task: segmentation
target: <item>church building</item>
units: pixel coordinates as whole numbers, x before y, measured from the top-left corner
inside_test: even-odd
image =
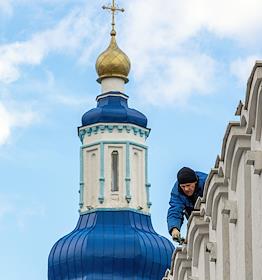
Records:
[[[81,142],[80,153],[80,188],[79,219],[74,230],[56,242],[49,255],[48,264],[48,280],[129,280],[161,280],[171,262],[171,258],[174,248],[170,241],[156,233],[151,223],[150,208],[151,204],[149,195],[150,185],[148,179],[148,148],[146,143],[150,130],[147,126],[147,118],[143,113],[128,107],[128,96],[125,92],[125,85],[128,81],[128,76],[130,69],[130,62],[128,57],[118,46],[116,41],[115,20],[115,12],[124,10],[116,7],[114,0],[112,6],[103,8],[112,11],[112,26],[110,43],[107,49],[98,56],[96,63],[96,69],[98,76],[97,82],[101,84],[101,92],[96,98],[97,106],[85,113],[82,117],[82,123],[78,130],[78,134]]]
[[[262,228],[262,61],[256,61],[247,83],[245,102],[240,101],[235,114],[239,120],[229,122],[224,137],[220,155],[218,155],[214,166],[209,173],[202,198],[198,198],[195,208],[188,221],[187,229],[186,244],[177,247],[173,254],[170,268],[166,272],[162,280],[262,280],[262,240],[261,236]]]

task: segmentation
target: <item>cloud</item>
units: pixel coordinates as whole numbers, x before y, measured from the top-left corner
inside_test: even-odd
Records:
[[[238,80],[238,82],[241,86],[246,85],[248,79],[257,58],[262,57],[258,55],[253,55],[243,58],[239,58],[233,61],[230,65],[230,71],[233,76]]]
[[[141,89],[140,96],[146,97],[147,101],[159,106],[164,105],[183,105],[192,94],[208,94],[213,91],[213,87],[208,87],[207,84],[214,84],[215,68],[216,62],[211,58],[205,55],[198,54],[185,57],[173,57],[166,61],[164,67],[152,67],[148,73],[149,78],[145,80],[141,77],[138,82],[138,85]]]
[[[39,117],[37,113],[32,111],[28,106],[22,106],[22,104],[12,104],[11,106],[6,105],[2,102],[0,100],[0,145],[6,144],[10,136],[12,129],[19,127],[26,127],[39,120]]]
[[[186,102],[192,94],[207,94],[207,90],[215,87],[213,82],[219,65],[214,56],[204,52],[196,43],[203,30],[220,39],[234,40],[248,46],[251,41],[257,43],[262,42],[261,35],[262,28],[259,11],[262,7],[262,0],[233,0],[229,1],[207,0],[168,0],[164,3],[159,0],[133,0],[125,3],[126,15],[117,17],[117,30],[121,34],[126,34],[118,37],[121,47],[130,56],[137,91],[144,95],[143,91],[148,90],[148,101],[157,105],[164,94],[164,100],[173,104]],[[108,38],[104,31],[110,29],[104,23],[105,19],[97,12],[103,0],[95,2],[89,2],[85,5],[79,0],[73,10],[52,28],[35,34],[28,41],[16,42],[0,46],[0,82],[11,83],[21,78],[26,65],[39,66],[47,56],[52,53],[75,56],[77,62],[87,65],[94,62],[94,58],[98,50],[104,51],[102,45]],[[62,102],[68,103],[66,99],[59,97]],[[25,4],[28,0],[16,0]],[[43,5],[51,2],[49,0],[45,0]]]
[[[200,0],[197,1],[193,0],[166,0],[164,3],[159,0],[133,0],[127,7],[128,14],[124,19],[132,25],[127,25],[130,31],[132,32],[131,37],[139,40],[139,44],[145,45],[151,44],[151,47],[156,48],[168,47],[170,50],[175,48],[181,43],[196,35],[200,30],[204,29],[217,35],[223,37],[227,37],[231,39],[235,39],[244,41],[252,36],[255,41],[260,40],[259,34],[262,30],[260,22],[261,17],[260,12],[262,8],[262,1],[258,0]]]
[[[51,53],[62,53],[64,54],[81,52],[83,48],[83,41],[93,34],[92,28],[97,28],[99,27],[92,23],[92,9],[89,5],[88,7],[76,8],[68,15],[64,18],[53,28],[37,33],[29,40],[21,42],[16,42],[0,46],[0,81],[7,83],[12,83],[21,77],[21,67],[24,65],[38,65],[42,63],[43,59]],[[88,49],[93,50],[93,46],[97,44],[96,37],[94,37],[92,42],[85,50],[85,59],[88,60],[90,54],[88,55]]]
[[[10,0],[0,0],[0,15],[1,13],[6,15],[8,16],[12,15],[13,11],[12,6],[12,4]]]
[[[261,20],[262,0],[233,0],[229,1],[223,0],[176,0],[168,0],[164,2],[159,0],[135,0],[127,4],[127,14],[123,20],[123,32],[127,38],[123,43],[123,48],[131,58],[133,71],[135,79],[135,83],[139,82],[137,91],[148,97],[148,101],[154,104],[171,104],[183,104],[195,93],[201,94],[211,92],[216,86],[213,81],[218,82],[220,69],[224,69],[226,65],[221,64],[229,62],[218,62],[215,54],[209,55],[196,43],[204,32],[219,40],[228,39],[236,42],[248,49],[250,44],[261,46],[262,40],[260,35],[262,30]],[[242,76],[248,77],[245,71]]]
[[[7,140],[10,135],[11,123],[11,119],[9,114],[4,106],[0,102],[0,145],[4,144]]]

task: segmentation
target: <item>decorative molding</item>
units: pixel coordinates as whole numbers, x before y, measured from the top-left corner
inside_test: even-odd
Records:
[[[210,183],[214,176],[216,176],[218,173],[218,169],[216,168],[212,168],[207,177],[204,188],[203,195],[203,196],[202,200],[205,201],[206,201],[208,192],[210,187]]]
[[[230,174],[231,188],[231,190],[236,191],[237,187],[237,178],[239,166],[241,159],[243,155],[246,151],[250,150],[251,142],[251,136],[249,135],[239,135],[234,143],[235,143],[233,149],[232,157],[230,157],[230,161],[226,161],[225,166],[226,164],[226,174],[228,169],[228,174]]]
[[[150,201],[150,190],[151,184],[147,183],[149,184],[146,184],[146,188],[147,200],[147,205],[149,209],[152,205],[152,203]]]
[[[130,203],[131,199],[130,188],[130,179],[131,181],[130,176],[130,144],[128,141],[126,144],[126,179],[125,177],[126,185],[126,195],[125,197],[127,202]]]
[[[182,248],[181,247],[177,247],[172,257],[173,261],[173,265],[171,269],[171,276],[174,276],[170,278],[172,279],[184,279],[184,276],[187,271],[191,274],[191,260],[188,260],[187,257],[187,250],[182,250]]]
[[[100,184],[100,190],[99,197],[98,199],[101,204],[104,202],[104,184],[105,180],[104,175],[104,144],[102,141],[100,144],[100,176],[99,180]]]
[[[226,202],[225,200],[224,207],[221,212],[222,214],[226,214],[229,215],[229,223],[231,223],[236,224],[237,222],[238,217],[237,210],[237,201],[227,200]]]
[[[230,132],[234,132],[235,127],[236,128],[239,128],[240,126],[240,122],[236,121],[231,121],[227,126],[225,134],[223,139],[221,155],[220,159],[223,161],[224,161],[225,157],[226,150],[227,146],[228,139],[230,134]]]
[[[123,144],[121,145],[126,145],[127,142],[129,142],[130,145],[136,146],[146,150],[149,148],[145,145],[144,145],[131,141],[98,141],[87,145],[82,145],[81,149],[87,148],[94,147],[92,146],[100,145],[101,143],[105,145],[109,144],[114,145]]]
[[[232,174],[232,169],[236,168],[239,162],[244,151],[250,149],[251,141],[251,136],[244,133],[242,128],[238,127],[233,130],[231,130],[231,132],[227,139],[225,156],[224,157],[224,166],[225,166],[224,170],[225,176],[226,178],[230,178]]]
[[[198,225],[198,228],[192,240],[192,242],[189,242],[188,255],[189,256],[192,258],[192,265],[196,267],[198,267],[199,263],[199,259],[200,249],[202,242],[204,242],[204,246],[207,241],[209,236],[209,230],[208,223],[206,223],[203,219],[203,223]],[[192,247],[192,251],[191,255],[189,255],[190,251],[190,244]]]
[[[256,127],[255,126],[257,113],[258,98],[259,92],[260,94],[259,89],[261,85],[262,79],[262,68],[260,63],[260,67],[256,67],[247,96],[246,100],[245,109],[247,109],[248,113],[248,120],[246,132],[251,134],[252,132],[252,128]]]
[[[236,116],[240,116],[241,114],[242,109],[244,105],[243,104],[241,100],[240,100],[235,113]]]
[[[217,246],[216,242],[207,242],[206,247],[206,252],[209,253],[209,258],[210,262],[216,262],[217,258]]]
[[[259,175],[261,175],[262,171],[262,151],[248,151],[247,155],[247,159],[246,163],[249,165],[253,165],[254,167],[254,174]]]
[[[197,265],[200,245],[204,236],[208,236],[209,232],[209,225],[208,223],[204,221],[203,217],[201,217],[199,211],[193,211],[188,221],[188,227],[187,238],[188,242],[187,249],[187,256],[188,258],[192,258],[192,260],[194,263],[194,265]]]
[[[145,185],[146,197],[147,201],[146,202],[149,209],[152,203],[149,200],[149,191],[150,185],[147,181],[147,160],[148,146],[144,145],[131,141],[99,141],[86,145],[82,145],[81,150],[83,154],[84,149],[88,149],[96,146],[99,147],[100,153],[100,166],[99,189],[99,193],[98,200],[100,204],[103,204],[105,199],[104,193],[105,191],[105,157],[104,153],[105,145],[125,145],[126,149],[125,160],[126,167],[125,172],[125,193],[124,195],[127,202],[130,203],[132,197],[130,187],[131,178],[130,169],[130,147],[131,145],[135,147],[139,148],[145,151],[145,180],[146,184]],[[139,208],[140,211],[143,208]],[[81,167],[81,162],[80,165]]]
[[[80,215],[84,215],[88,213],[92,213],[100,211],[131,211],[136,213],[143,214],[149,216],[151,216],[151,214],[147,212],[137,210],[133,208],[94,208],[96,209],[91,209],[86,211],[82,211],[80,214]]]
[[[146,184],[145,185],[146,189],[147,203],[148,208],[150,208],[152,204],[150,201],[150,189],[151,185],[148,181],[148,149],[146,149],[145,152],[145,180]]]
[[[255,64],[249,77],[247,84],[246,95],[245,104],[245,108],[247,111],[250,99],[250,92],[251,94],[254,90],[254,83],[258,82],[256,81],[262,79],[260,78],[261,76],[259,72],[261,72],[262,62],[262,61],[257,60]]]
[[[216,175],[212,176],[213,180],[208,182],[208,189],[206,193],[206,215],[211,217],[212,213],[213,202],[216,189],[220,186],[224,187],[224,178],[221,178]]]
[[[127,100],[129,97],[129,96],[121,92],[112,91],[108,91],[106,92],[105,92],[101,94],[96,97],[96,101],[98,101],[103,98],[110,96],[116,96],[121,97]]]
[[[79,132],[78,134],[82,144],[85,136],[89,137],[95,134],[109,132],[109,133],[116,132],[120,133],[125,132],[130,133],[130,132],[134,134],[144,138],[145,139],[149,136],[150,132],[150,129],[144,128],[130,124],[96,124],[91,126],[81,127],[79,128]]]
[[[261,147],[262,131],[262,61],[259,61],[254,67],[248,82],[245,103],[239,102],[236,115],[240,117],[240,122],[229,122],[223,140],[221,156],[216,159],[215,166],[208,175],[204,190],[203,198],[197,200],[195,207],[198,211],[194,210],[188,220],[187,237],[187,244],[183,245],[187,251],[187,258],[181,257],[183,248],[173,256],[171,268],[167,279],[177,280],[194,279],[227,279],[237,277],[246,277],[257,279],[261,276],[260,256],[261,240],[259,233],[261,229],[259,222],[259,214],[261,210],[261,197],[262,151]],[[191,262],[191,267],[183,274],[183,269],[187,262]],[[239,246],[244,239],[244,245],[240,248]],[[239,253],[243,254],[239,259]]]
[[[212,229],[215,230],[216,230],[217,226],[218,209],[220,201],[224,198],[228,199],[228,187],[223,185],[218,185],[218,186],[214,194],[213,200],[212,203],[211,220]]]
[[[84,203],[83,195],[84,193],[84,183],[83,172],[84,174],[83,170],[84,166],[83,165],[83,151],[84,150],[80,149],[80,181],[79,198],[79,205],[80,209],[83,207]]]
[[[261,140],[262,124],[262,82],[261,82],[259,91],[258,95],[259,95],[258,97],[256,113],[255,128],[255,137],[256,141],[260,141]]]

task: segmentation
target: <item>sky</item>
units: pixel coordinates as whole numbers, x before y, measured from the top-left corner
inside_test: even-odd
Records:
[[[80,141],[77,135],[83,113],[96,106],[95,98],[100,92],[100,85],[96,82],[95,61],[99,54],[109,45],[111,15],[100,7],[111,2],[103,0],[0,0],[0,249],[0,271],[1,279],[15,280],[19,279],[36,280],[47,280],[47,259],[51,248],[58,239],[73,230],[78,218],[79,158]],[[230,120],[237,120],[234,114],[239,101],[245,98],[246,83],[255,61],[262,58],[261,0],[135,0],[129,1],[117,0],[118,5],[125,8],[125,13],[117,15],[117,43],[131,59],[131,71],[125,93],[129,95],[129,106],[142,112],[148,117],[148,125],[152,130],[147,142],[149,149],[149,180],[151,184],[152,220],[155,230],[168,238],[166,215],[170,193],[179,169],[185,166],[208,173],[214,165],[216,157],[220,152],[225,129]]]

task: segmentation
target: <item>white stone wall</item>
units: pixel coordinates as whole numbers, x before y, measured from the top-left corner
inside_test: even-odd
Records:
[[[187,238],[187,244],[177,248],[173,255],[170,269],[166,273],[163,280],[183,280],[187,279],[202,280],[262,280],[262,240],[261,236],[262,228],[262,111],[262,61],[257,61],[248,80],[245,103],[240,102],[236,114],[241,119],[236,122],[230,122],[224,135],[221,154],[217,159],[214,167],[209,174],[205,186],[203,198],[199,198],[188,222]]]

